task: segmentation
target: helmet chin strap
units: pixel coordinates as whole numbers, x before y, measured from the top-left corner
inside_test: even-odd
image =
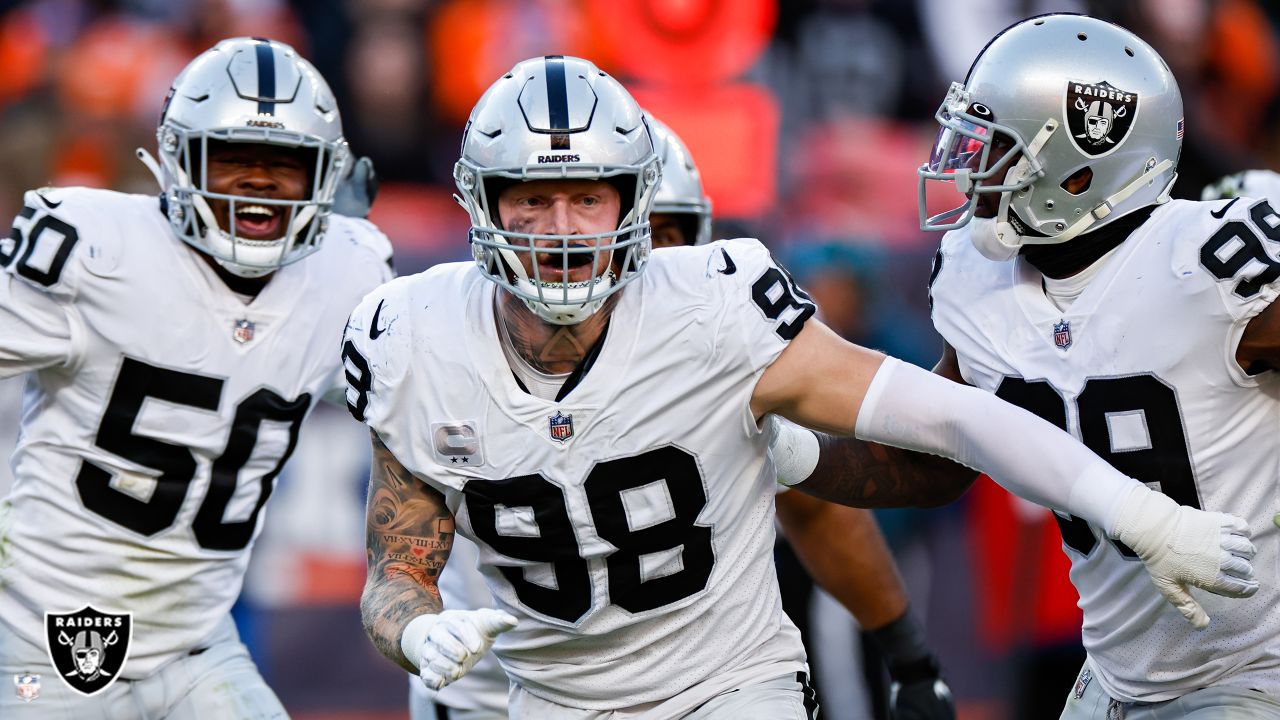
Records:
[[[1155,178],[1173,166],[1173,162],[1165,158],[1106,199],[1058,235],[1041,237],[1021,235],[1009,220],[1009,209],[1010,193],[1002,193],[1000,205],[996,218],[973,218],[970,238],[975,247],[984,257],[997,262],[1006,261],[1013,258],[1024,244],[1057,244],[1066,242],[1086,232],[1096,224],[1111,215],[1114,209]],[[1156,204],[1162,204],[1170,199],[1171,188],[1177,177],[1176,172],[1157,198]],[[1012,172],[1016,172],[1024,163],[1020,160]]]
[[[1115,207],[1127,199],[1143,186],[1147,184],[1160,174],[1173,166],[1173,162],[1167,158],[1152,167],[1098,205],[1093,210],[1071,225],[1054,239],[1062,238],[1058,242],[1065,242],[1085,232],[1096,223],[1111,215]],[[1170,199],[1170,193],[1177,176],[1175,172],[1169,182],[1157,198],[1156,204],[1162,204]]]
[[[134,150],[136,156],[152,174],[157,183],[163,192],[164,186],[163,177],[163,173],[158,162],[150,152],[143,148],[139,147]]]

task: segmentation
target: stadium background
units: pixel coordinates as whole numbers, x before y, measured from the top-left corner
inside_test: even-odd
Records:
[[[732,0],[44,0],[0,3],[0,218],[14,215],[24,189],[48,185],[89,185],[153,194],[154,183],[132,150],[152,146],[159,109],[170,80],[189,59],[224,36],[257,35],[289,41],[318,66],[338,95],[348,138],[355,153],[372,156],[383,183],[372,217],[392,239],[401,274],[467,256],[465,213],[452,202],[451,171],[466,113],[484,88],[519,59],[549,53],[582,55],[622,78],[643,105],[685,137],[700,167],[717,212],[716,235],[761,237],[820,301],[826,321],[846,336],[928,367],[941,346],[930,326],[924,295],[929,263],[938,238],[917,230],[915,175],[936,130],[931,117],[950,80],[960,79],[987,37],[1024,16],[1052,10],[1083,11],[1119,21],[1155,45],[1175,70],[1186,102],[1187,133],[1176,196],[1195,197],[1206,182],[1242,168],[1280,166],[1280,3],[1263,0]],[[957,504],[935,511],[893,511],[879,514],[966,720],[1041,717],[1032,701],[1058,708],[1079,664],[1079,618],[1053,521],[984,481]],[[405,718],[405,676],[376,654],[360,630],[356,605],[364,574],[362,511],[368,447],[364,432],[342,412],[322,406],[306,426],[297,452],[277,485],[237,617],[265,676],[297,719]],[[865,718],[854,630],[831,601],[820,598],[797,606],[819,630],[817,674],[828,718]],[[20,381],[0,382],[0,447],[6,454],[18,429]],[[7,466],[0,469],[0,492],[10,484]],[[787,575],[787,593],[804,597]]]

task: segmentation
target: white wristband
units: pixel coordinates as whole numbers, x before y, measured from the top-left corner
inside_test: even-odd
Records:
[[[426,636],[438,618],[438,614],[426,613],[414,618],[406,625],[402,633],[400,644],[402,652],[407,660],[416,668],[421,668],[421,653]]]
[[[769,449],[775,465],[778,484],[789,487],[801,483],[810,476],[818,463],[820,451],[819,441],[813,432],[775,415],[770,414],[768,421],[772,435]]]

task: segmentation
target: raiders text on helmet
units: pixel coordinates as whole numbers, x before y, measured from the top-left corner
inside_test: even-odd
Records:
[[[1108,22],[1081,15],[1053,14],[1024,20],[996,36],[976,59],[964,83],[953,83],[935,117],[942,126],[929,161],[918,169],[921,229],[950,230],[970,222],[982,194],[997,193],[1000,201],[991,236],[973,230],[974,241],[989,258],[1011,257],[1023,243],[1061,243],[1143,207],[1168,200],[1181,147],[1183,111],[1179,88],[1167,65],[1149,45],[1129,31]],[[967,197],[961,206],[930,217],[926,209],[926,190],[936,181],[950,182]],[[1002,155],[992,152],[993,143],[1009,147]]]
[[[647,262],[650,249],[649,213],[661,174],[650,131],[636,102],[616,80],[596,68],[591,62],[573,57],[550,56],[522,61],[487,90],[471,113],[454,175],[462,203],[472,217],[470,240],[475,260],[488,277],[523,300],[541,319],[554,324],[576,324],[600,308],[605,298],[637,277]],[[498,192],[512,182],[549,179],[607,180],[619,187],[622,216],[616,231],[594,235],[548,235],[513,232],[502,228],[497,208]],[[560,255],[567,275],[570,254],[591,254],[594,272],[591,280],[576,283],[543,281],[534,262],[532,278],[524,270],[519,258],[536,246],[540,254]]]
[[[694,245],[701,245],[711,242],[711,201],[705,194],[699,172],[688,149],[680,138],[666,125],[649,114],[648,118],[658,154],[662,162],[662,180],[654,200],[653,212],[658,213],[695,215],[697,222],[697,228]]]
[[[170,222],[180,238],[218,260],[226,269],[243,276],[261,276],[314,252],[321,242],[333,198],[349,155],[336,102],[329,87],[313,66],[287,44],[259,38],[233,38],[221,42],[192,61],[175,79],[164,107],[158,132],[160,168],[142,149],[139,154],[156,173],[166,200]],[[234,227],[220,228],[207,200],[228,201],[233,219],[244,197],[209,192],[206,172],[209,141],[264,144],[315,150],[309,193],[301,200],[253,198],[253,204],[284,215],[283,232],[279,239],[259,240],[237,237]]]

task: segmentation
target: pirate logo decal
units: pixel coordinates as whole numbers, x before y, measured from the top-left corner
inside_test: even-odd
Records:
[[[90,696],[103,691],[115,681],[128,656],[132,629],[132,613],[112,614],[99,611],[89,605],[70,614],[45,613],[45,622],[47,648],[52,663],[65,683],[73,690],[81,695]]]
[[[1118,89],[1105,82],[1093,84],[1068,80],[1065,112],[1068,130],[1078,148],[1088,155],[1097,157],[1108,154],[1120,146],[1128,135],[1138,110],[1138,94]]]

